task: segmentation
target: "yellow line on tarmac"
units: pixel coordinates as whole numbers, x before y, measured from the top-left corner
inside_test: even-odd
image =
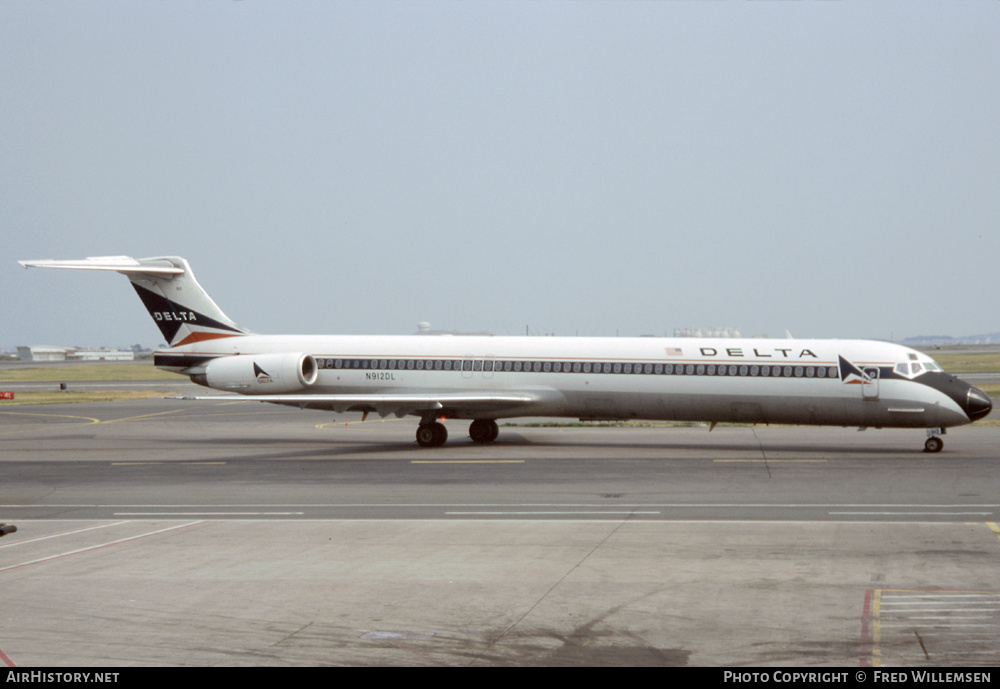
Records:
[[[714,462],[723,463],[808,463],[824,463],[828,461],[825,459],[715,459]]]
[[[117,419],[112,419],[105,421],[98,421],[98,423],[104,424],[130,421],[169,414],[173,414],[182,411],[178,409],[176,410],[172,410],[129,417],[125,417]]]
[[[111,466],[136,466],[159,465],[176,465],[187,466],[196,465],[200,466],[205,465],[224,465],[228,463],[224,461],[214,461],[194,462],[190,461],[186,462],[182,461],[174,462],[154,461],[138,462],[110,462]]]
[[[31,412],[22,412],[2,411],[0,414],[7,415],[37,416],[86,420],[92,423],[100,423],[100,420],[96,418],[76,415],[58,414]]]
[[[521,464],[525,463],[525,460],[411,460],[411,464]]]
[[[986,524],[998,539],[1000,539],[1000,525],[995,522],[987,522]]]
[[[87,421],[89,425],[103,424],[112,423],[142,419],[167,414],[171,414],[179,412],[181,410],[169,410],[167,411],[154,413],[116,419],[102,420],[95,417],[90,417],[78,415],[59,414],[55,414],[32,412],[0,412],[0,414],[11,415],[36,416],[51,418],[63,418]]]
[[[76,424],[69,424],[69,426],[92,425],[102,423],[99,419],[91,417],[61,414],[46,414],[34,412],[12,412],[4,411],[0,413],[1,415],[39,416],[53,418],[62,418],[71,419],[84,422]],[[38,430],[40,426],[29,426],[11,430],[0,431],[0,436],[10,436],[20,434],[26,434],[34,432]]]
[[[314,425],[317,430],[325,430],[329,428],[335,428],[343,425],[346,429],[353,425],[359,425],[363,424],[369,426],[374,423],[412,422],[412,419],[382,418],[375,418],[369,420],[355,419],[353,420],[326,422]]]

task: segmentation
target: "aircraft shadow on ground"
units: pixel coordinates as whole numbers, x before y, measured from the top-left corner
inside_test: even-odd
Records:
[[[454,437],[444,447],[420,449],[414,441],[388,441],[375,442],[337,437],[316,438],[283,436],[270,438],[239,438],[227,437],[173,440],[176,444],[207,447],[261,448],[281,446],[287,450],[270,454],[246,455],[247,459],[331,458],[352,455],[411,455],[408,459],[436,459],[459,455],[467,458],[472,450],[478,459],[490,459],[492,449],[521,448],[526,452],[522,459],[544,459],[548,457],[531,457],[531,448],[544,449],[562,448],[568,451],[593,449],[614,450],[615,454],[590,458],[599,461],[633,460],[638,458],[671,461],[698,459],[710,461],[721,458],[731,458],[735,454],[749,454],[748,459],[777,459],[791,455],[819,458],[853,458],[869,455],[885,456],[914,455],[926,456],[921,447],[832,444],[826,443],[820,445],[740,442],[736,443],[646,442],[632,445],[627,442],[603,442],[599,441],[530,439],[508,431],[488,445],[475,443],[466,437]],[[666,453],[689,452],[697,454],[682,456],[647,457],[650,451],[662,451]],[[512,459],[506,455],[495,459]]]

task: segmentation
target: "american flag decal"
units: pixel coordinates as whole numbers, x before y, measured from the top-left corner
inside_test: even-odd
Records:
[[[681,348],[673,347],[669,347],[665,349],[667,356],[683,356],[683,352]]]

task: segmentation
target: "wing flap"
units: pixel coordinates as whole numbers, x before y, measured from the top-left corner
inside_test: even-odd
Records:
[[[351,395],[339,394],[259,395],[226,395],[183,397],[192,400],[256,401],[296,406],[303,408],[327,410],[338,412],[376,412],[382,417],[393,415],[400,417],[408,415],[450,410],[465,413],[496,413],[533,404],[537,401],[533,395],[525,393],[473,393],[465,394],[451,393],[438,395],[419,393],[403,394],[373,394]]]

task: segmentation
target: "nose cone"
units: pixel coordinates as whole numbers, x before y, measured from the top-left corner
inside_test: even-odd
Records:
[[[990,414],[993,406],[991,398],[986,393],[975,387],[970,386],[965,403],[962,406],[971,421],[976,421]]]

